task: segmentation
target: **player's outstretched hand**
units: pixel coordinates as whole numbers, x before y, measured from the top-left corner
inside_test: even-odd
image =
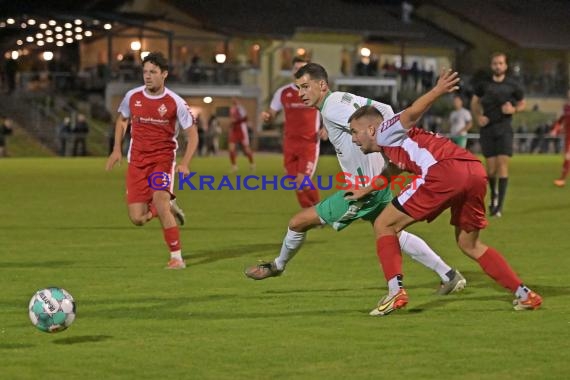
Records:
[[[455,72],[450,69],[443,68],[441,72],[436,84],[435,89],[442,94],[453,92],[459,90],[458,84],[460,79],[458,72]]]
[[[122,158],[122,152],[118,151],[113,150],[113,151],[108,158],[106,165],[106,169],[107,171],[111,170],[118,162],[120,165]]]

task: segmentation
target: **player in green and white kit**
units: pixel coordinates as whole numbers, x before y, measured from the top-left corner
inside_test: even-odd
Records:
[[[319,108],[329,139],[335,148],[342,171],[349,174],[352,181],[364,176],[369,179],[382,175],[388,166],[380,152],[366,155],[352,141],[348,120],[355,110],[365,105],[373,105],[382,113],[386,120],[394,115],[392,108],[388,105],[345,92],[331,92],[328,83],[328,75],[323,67],[314,63],[309,63],[297,71],[295,83],[299,89],[299,94],[305,105]],[[301,248],[308,230],[328,223],[338,232],[359,218],[372,223],[393,198],[390,188],[385,186],[383,190],[374,191],[367,197],[358,201],[345,200],[346,191],[342,190],[325,199],[314,207],[303,209],[292,218],[279,255],[273,262],[259,264],[246,269],[245,274],[252,279],[259,280],[280,275],[284,270],[286,265]],[[446,264],[421,238],[402,230],[398,238],[403,251],[417,261],[436,272],[441,277],[441,284],[438,294],[446,294],[463,289],[467,281],[460,273]]]

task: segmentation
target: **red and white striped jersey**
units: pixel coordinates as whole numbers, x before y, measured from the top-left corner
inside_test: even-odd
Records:
[[[461,148],[445,137],[416,127],[406,130],[400,121],[400,112],[393,117],[381,123],[376,134],[376,141],[390,161],[402,170],[418,175],[426,175],[429,167],[441,161],[450,159],[472,161],[479,161],[476,157],[465,149]]]
[[[188,105],[182,98],[166,87],[162,95],[152,96],[145,92],[145,86],[141,86],[127,92],[118,109],[122,116],[131,120],[131,140],[128,157],[129,163],[142,166],[154,162],[168,160],[174,161],[177,147],[177,121],[183,129],[191,127],[194,123],[194,118]]]

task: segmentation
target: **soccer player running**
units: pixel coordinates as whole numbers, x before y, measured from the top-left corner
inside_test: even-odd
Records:
[[[184,213],[176,204],[173,192],[174,178],[174,171],[189,175],[189,165],[198,143],[197,129],[193,127],[194,119],[189,107],[183,99],[165,86],[165,80],[168,75],[168,62],[160,52],[152,52],[143,59],[143,73],[144,85],[130,90],[125,96],[120,104],[115,129],[115,141],[113,150],[106,163],[106,169],[110,170],[122,160],[121,143],[130,119],[131,123],[131,139],[128,156],[128,167],[126,180],[128,211],[129,217],[133,224],[141,227],[157,215],[162,225],[164,239],[170,251],[170,259],[167,265],[167,269],[182,269],[186,267],[181,252],[180,234],[177,222],[183,225],[185,220]],[[180,163],[176,166],[177,134],[177,121],[186,134],[188,143],[183,157]]]
[[[274,94],[268,110],[261,113],[262,120],[267,123],[271,122],[280,111],[284,110],[284,133],[283,144],[284,164],[287,175],[296,177],[296,195],[301,208],[307,208],[315,205],[320,201],[318,189],[300,185],[306,177],[312,178],[316,169],[319,152],[319,139],[320,117],[317,108],[305,106],[298,94],[298,90],[293,82],[279,88]],[[302,58],[294,57],[292,70],[294,74],[308,62]]]
[[[247,121],[247,113],[244,107],[240,104],[236,98],[232,98],[232,105],[230,108],[231,127],[229,132],[228,147],[229,154],[232,167],[232,172],[237,172],[238,168],[236,159],[237,157],[237,144],[239,143],[248,159],[250,164],[250,170],[255,170],[255,166],[252,149],[250,148]]]
[[[491,216],[501,217],[508,183],[508,170],[509,160],[513,153],[513,145],[514,133],[511,125],[512,121],[512,115],[517,112],[523,111],[526,105],[522,88],[512,77],[507,76],[507,56],[503,53],[494,53],[491,59],[492,79],[481,83],[477,84],[471,102],[471,108],[480,128],[480,143],[483,155],[485,157],[491,195],[491,201],[490,212]]]
[[[561,175],[558,179],[554,180],[554,185],[558,187],[564,187],[566,183],[566,179],[570,170],[570,90],[568,90],[567,96],[568,100],[563,107],[563,112],[559,119],[556,121],[550,134],[553,137],[559,136],[561,132],[564,131],[565,137],[565,141],[563,155],[564,153],[564,158]]]
[[[458,246],[466,255],[477,261],[485,273],[501,285],[515,294],[514,310],[531,310],[539,308],[543,300],[538,294],[527,288],[511,268],[503,256],[495,249],[484,244],[479,238],[479,231],[487,225],[484,202],[487,184],[486,172],[477,157],[446,138],[414,127],[423,114],[440,96],[458,89],[458,73],[444,70],[433,89],[415,101],[409,108],[388,119],[374,107],[360,107],[350,118],[350,126],[354,141],[364,153],[382,152],[397,166],[420,177],[414,186],[408,186],[385,209],[375,221],[374,227],[377,238],[377,251],[388,285],[388,294],[380,300],[377,307],[371,311],[370,315],[385,315],[408,304],[408,295],[403,286],[401,247],[397,234],[404,228],[418,221],[432,221],[447,208],[451,208],[451,224],[455,226],[455,235]],[[368,196],[367,189],[354,191],[353,200]]]
[[[367,156],[352,142],[348,121],[355,108],[370,105],[387,118],[392,117],[394,113],[389,105],[344,92],[331,92],[328,83],[328,74],[322,66],[315,63],[309,63],[299,69],[295,75],[300,97],[306,106],[319,108],[330,140],[337,152],[337,157],[343,172],[348,174],[350,180],[355,181],[362,178],[368,192],[366,196],[359,200],[349,200],[345,198],[346,190],[341,190],[312,207],[301,210],[291,219],[279,256],[273,261],[246,268],[245,275],[253,279],[258,280],[281,275],[286,265],[300,249],[304,242],[308,230],[324,224],[330,225],[337,231],[344,229],[356,220],[362,219],[372,223],[391,201],[393,197],[389,185],[381,190],[375,190],[372,184],[367,184],[365,178],[371,179],[384,173],[385,161],[380,153]],[[402,250],[414,259],[437,273],[442,280],[438,293],[443,295],[464,289],[466,281],[460,272],[447,265],[421,238],[402,230],[398,235]],[[375,188],[383,188],[378,183]],[[353,184],[352,188],[358,187]]]

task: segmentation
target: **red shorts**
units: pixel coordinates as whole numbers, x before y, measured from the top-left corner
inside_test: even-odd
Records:
[[[248,146],[249,144],[249,137],[247,127],[244,125],[238,128],[234,127],[231,128],[229,138],[229,142],[231,143],[238,144],[238,143],[242,145],[243,146]]]
[[[155,191],[166,191],[170,193],[173,199],[174,179],[174,173],[175,163],[169,160],[150,164],[140,167],[129,164],[126,178],[127,194],[127,204],[138,203],[147,203],[151,202]]]
[[[283,144],[284,163],[285,169],[287,175],[295,176],[301,174],[312,177],[316,169],[319,153],[319,142],[310,142],[298,141],[290,142],[285,140]]]
[[[449,223],[468,232],[485,228],[487,224],[484,201],[487,189],[487,174],[482,164],[477,161],[466,161],[450,159],[440,162],[430,167],[425,178],[418,178],[407,186],[397,197],[399,203],[407,214],[418,221],[426,220],[430,223],[445,210],[451,207],[451,219]]]

